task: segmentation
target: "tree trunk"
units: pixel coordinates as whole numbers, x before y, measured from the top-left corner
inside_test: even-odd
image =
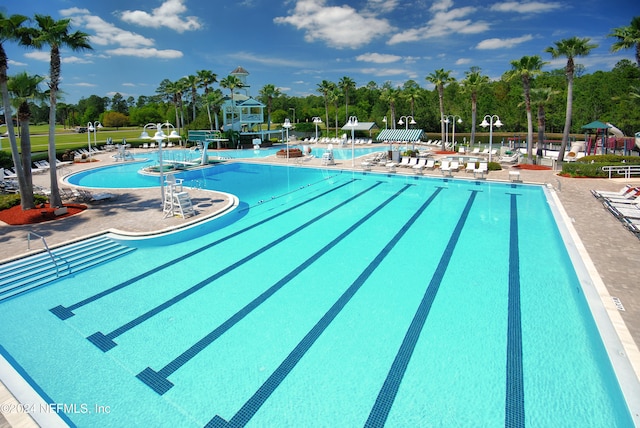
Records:
[[[62,206],[62,202],[57,179],[56,156],[55,135],[56,113],[56,107],[58,86],[60,71],[60,56],[57,46],[53,46],[51,50],[51,70],[50,93],[49,129],[48,144],[48,155],[50,167],[49,169],[50,181],[50,203],[51,207],[58,207]]]
[[[562,140],[560,149],[558,155],[558,161],[562,162],[564,158],[564,154],[568,143],[572,119],[572,104],[573,82],[573,75],[572,73],[566,77],[568,82],[567,87],[567,102],[565,122]]]
[[[472,114],[471,135],[471,139],[470,143],[472,147],[475,143],[476,126],[477,116],[477,93],[474,91],[471,96],[472,104]]]
[[[21,190],[21,199],[23,210],[35,208],[32,177],[31,160],[31,148],[29,126],[30,115],[28,102],[24,101],[20,106],[18,111],[18,115],[23,131],[21,138],[21,151],[22,165],[25,177],[25,184],[24,189]]]
[[[444,106],[443,97],[444,99],[443,90],[443,85],[438,85],[439,102],[439,106],[441,117],[440,124],[441,122],[441,139],[443,150],[445,149],[445,132],[444,111]]]

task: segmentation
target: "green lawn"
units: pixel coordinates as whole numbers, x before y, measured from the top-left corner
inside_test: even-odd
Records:
[[[65,129],[61,126],[56,126],[56,138],[55,142],[57,151],[62,152],[88,146],[88,138],[91,137],[91,145],[94,145],[94,133],[76,133],[74,129]],[[142,129],[138,127],[130,127],[117,129],[113,128],[101,128],[95,135],[97,139],[97,146],[103,146],[106,142],[107,138],[111,137],[114,143],[121,143],[123,138],[129,143],[136,145],[143,142],[139,138]],[[35,155],[41,153],[46,153],[48,149],[48,125],[35,125],[30,127],[32,153]],[[3,137],[1,141],[2,151],[10,152],[10,146],[8,138]],[[21,141],[18,137],[18,147]]]

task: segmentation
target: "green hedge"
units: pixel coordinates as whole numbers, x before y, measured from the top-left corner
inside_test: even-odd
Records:
[[[640,165],[640,156],[626,156],[609,154],[611,155],[596,155],[586,156],[574,162],[567,162],[563,163],[561,174],[576,177],[608,178],[609,173],[602,170],[602,166],[631,165]]]
[[[0,210],[3,210],[11,208],[16,205],[20,205],[21,201],[19,194],[7,194],[5,195],[0,195]],[[35,194],[34,198],[36,205],[44,203],[48,201],[47,197],[43,195]]]

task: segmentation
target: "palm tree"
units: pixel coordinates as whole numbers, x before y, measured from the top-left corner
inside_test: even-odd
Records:
[[[395,104],[397,100],[400,95],[400,90],[396,88],[392,87],[391,83],[387,81],[383,85],[380,97],[383,101],[389,104],[391,117],[391,121],[392,129],[395,129],[396,125],[396,119],[395,121],[396,111]]]
[[[465,79],[461,82],[465,91],[470,93],[472,108],[472,117],[470,141],[473,146],[475,140],[477,116],[477,95],[480,90],[489,83],[489,77],[480,73],[481,71],[480,67],[472,66],[469,71],[465,72]]]
[[[573,83],[575,69],[574,58],[578,56],[587,56],[591,50],[597,47],[597,45],[589,43],[590,38],[580,38],[575,37],[568,39],[564,39],[555,43],[555,47],[549,47],[544,50],[551,55],[554,59],[562,56],[567,57],[567,63],[565,69],[565,73],[567,77],[567,91],[566,114],[562,141],[558,156],[558,161],[563,162],[564,154],[568,142],[572,119]]]
[[[409,80],[404,83],[401,94],[401,97],[409,101],[410,105],[411,116],[413,117],[415,113],[415,104],[419,97],[421,93],[420,94],[421,89],[418,83],[413,80]]]
[[[174,105],[175,111],[175,115],[176,123],[178,130],[179,135],[180,133],[180,125],[179,116],[178,112],[179,104],[178,94],[181,93],[181,88],[179,84],[168,79],[164,79],[156,90],[156,93],[160,94],[162,98],[168,101]]]
[[[33,33],[32,43],[35,48],[40,49],[44,46],[50,46],[50,60],[49,105],[50,109],[49,118],[49,132],[48,151],[50,167],[50,205],[55,208],[62,205],[57,179],[55,135],[56,111],[56,105],[59,86],[61,67],[61,60],[60,49],[66,47],[74,51],[92,48],[89,42],[89,34],[80,31],[70,32],[71,19],[62,19],[57,21],[49,16],[35,14],[35,20],[38,27]]]
[[[349,94],[350,90],[355,90],[356,85],[354,80],[346,76],[345,76],[340,79],[337,86],[341,89],[344,94],[345,98],[345,121],[349,116],[348,112],[349,98]]]
[[[271,121],[272,103],[274,98],[278,98],[281,94],[280,90],[273,84],[266,84],[259,92],[261,99],[261,101],[267,105],[267,111],[268,115],[267,120],[267,130],[270,130]]]
[[[441,129],[441,140],[443,143],[443,149],[444,147],[445,136],[444,101],[444,87],[449,84],[455,82],[455,78],[450,76],[451,71],[446,71],[443,69],[438,69],[426,77],[427,81],[435,85],[437,89],[439,97],[439,104],[441,119],[440,117]]]
[[[209,86],[216,82],[217,82],[217,75],[209,70],[199,70],[196,72],[199,80],[199,86],[203,88],[204,90],[205,99],[208,117],[210,125],[210,129],[213,130],[213,125],[211,115],[209,100],[208,96],[211,89]]]
[[[231,109],[232,116],[231,121],[231,130],[233,130],[235,118],[234,116],[236,108],[234,98],[234,93],[235,89],[243,87],[242,82],[239,77],[233,75],[229,75],[220,81],[220,87],[230,90],[232,108]],[[232,142],[235,147],[235,141],[232,141]],[[231,134],[233,140],[234,136],[235,135]],[[225,127],[225,132],[228,131]]]
[[[334,83],[326,80],[323,80],[321,83],[317,84],[317,91],[323,95],[325,107],[325,113],[326,119],[325,123],[327,124],[327,131],[328,133],[329,125],[328,112],[329,100],[328,98],[330,93],[335,85]]]
[[[537,113],[538,135],[536,146],[536,158],[542,156],[542,146],[544,142],[544,137],[546,125],[546,119],[545,106],[551,102],[552,98],[559,94],[561,92],[548,87],[543,88],[537,88],[531,89],[531,104],[537,107]]]
[[[220,89],[211,90],[205,97],[207,105],[211,107],[213,111],[214,115],[215,126],[215,130],[219,130],[219,114],[221,106],[224,101],[224,95]]]
[[[533,128],[530,91],[531,89],[531,79],[542,73],[542,66],[545,64],[539,55],[533,56],[524,56],[519,60],[515,60],[511,61],[512,69],[506,73],[507,81],[516,78],[520,78],[522,82],[527,120],[527,153],[528,161],[531,162],[533,155]]]
[[[613,52],[617,52],[623,49],[629,49],[635,47],[635,56],[637,64],[640,68],[640,16],[632,18],[630,25],[616,28],[614,28],[608,36],[617,38],[617,41],[612,45],[611,50]]]
[[[25,171],[22,166],[15,133],[13,123],[11,104],[7,84],[8,79],[7,74],[8,64],[8,60],[4,46],[4,42],[17,42],[25,45],[29,43],[24,37],[27,33],[27,29],[22,24],[28,20],[27,16],[17,15],[6,16],[4,12],[0,11],[0,89],[3,102],[4,117],[11,148],[12,157],[16,172],[21,200],[21,206],[23,210],[30,209]]]
[[[198,97],[197,90],[198,86],[199,88],[200,82],[198,76],[194,75],[189,75],[181,79],[186,89],[190,90],[191,95],[192,109],[192,121],[195,121],[196,117],[196,111],[197,95]]]
[[[45,100],[45,94],[39,90],[39,86],[46,78],[36,75],[31,76],[23,72],[8,79],[7,85],[13,101],[17,107],[17,114],[18,122],[22,129],[21,138],[21,150],[22,166],[25,176],[25,187],[21,190],[27,206],[22,209],[30,209],[35,208],[31,166],[31,147],[29,125],[31,117],[30,101],[35,100]]]

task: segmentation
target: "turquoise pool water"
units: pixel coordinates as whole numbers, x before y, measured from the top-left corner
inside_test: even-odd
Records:
[[[332,427],[499,426],[628,427],[633,423],[541,187],[477,181],[445,180],[237,163],[184,173],[185,182],[237,194],[242,205],[229,215],[187,231],[148,240],[113,239],[137,249],[127,255],[0,304],[0,345],[54,403],[109,407],[109,413],[66,412],[65,417],[76,426],[179,426]]]

